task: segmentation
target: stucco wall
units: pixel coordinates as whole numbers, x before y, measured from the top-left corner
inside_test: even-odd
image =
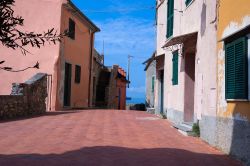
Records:
[[[244,0],[240,4],[232,0],[227,0],[229,1],[222,0],[221,2],[220,0],[219,16],[218,31],[217,36],[218,34],[218,39],[221,39],[232,34],[237,31],[238,31],[248,25],[250,25],[250,13],[249,8],[250,2],[246,0]],[[228,117],[226,118],[236,117],[236,116],[242,120],[246,120],[250,121],[250,102],[236,102],[238,101],[231,102],[227,102],[225,99],[225,54],[223,46],[224,42],[219,42],[218,45],[218,88],[219,92],[218,97],[219,100],[218,105],[218,115],[222,117]],[[237,5],[240,10],[235,11],[234,5]]]
[[[21,69],[25,68],[29,66],[33,66],[38,61],[40,64],[40,70],[32,69],[18,73],[12,73],[0,70],[0,77],[5,79],[0,81],[1,86],[0,91],[0,95],[8,95],[11,89],[11,84],[14,82],[23,82],[38,72],[52,74],[54,83],[57,82],[56,71],[56,67],[59,55],[59,44],[56,45],[52,44],[47,44],[40,49],[28,47],[25,48],[32,54],[27,54],[26,56],[22,55],[20,49],[14,50],[4,47],[0,44],[1,56],[1,60],[5,60],[6,62],[4,65],[12,67],[15,69]],[[24,19],[24,27],[17,27],[21,30],[26,31],[32,31],[38,33],[40,33],[52,28],[60,32],[61,5],[64,0],[24,0],[16,0],[14,10],[16,15],[22,16]],[[52,96],[52,109],[56,108],[55,107],[55,95]],[[54,95],[56,91],[56,84],[52,84],[54,85],[52,89]]]
[[[249,149],[250,145],[250,101],[227,101],[225,98],[225,59],[224,42],[218,42],[218,50],[217,54],[218,58],[217,60],[218,66],[218,93],[217,116],[217,124],[218,132],[217,141],[215,145],[220,148],[224,151],[233,155],[245,162],[246,164],[250,164],[250,153]],[[221,0],[219,4],[218,19],[218,29],[217,36],[218,40],[231,35],[236,32],[240,30],[250,24],[250,12],[249,8],[250,4],[250,1],[246,0],[242,0],[240,3],[236,1],[232,0]],[[250,53],[248,49],[248,59],[250,59]],[[250,48],[250,43],[248,43],[248,48]],[[237,11],[235,8],[237,5]]]
[[[215,20],[216,16],[216,1],[193,1],[190,6],[186,7],[184,0],[182,1],[175,1],[174,24],[174,36],[182,35],[194,32],[198,32],[197,43],[196,47],[195,68],[195,103],[194,105],[195,119],[201,119],[201,115],[216,115],[216,104],[215,100],[216,94],[216,30],[216,24],[211,22]],[[179,63],[178,71],[179,69],[179,76],[178,85],[172,86],[172,50],[167,48],[165,59],[165,85],[164,94],[165,98],[164,103],[164,108],[166,109],[175,110],[175,112],[184,112],[184,92],[185,70],[185,63],[184,56],[189,56],[182,53],[182,49],[180,52]],[[180,117],[182,113],[178,113]],[[172,112],[170,115],[174,116]],[[200,115],[197,117],[198,113]]]
[[[89,97],[89,86],[90,82],[89,78],[90,74],[91,61],[90,61],[92,57],[91,52],[92,43],[93,43],[92,33],[90,29],[74,11],[64,5],[62,6],[61,29],[68,29],[69,23],[69,17],[75,22],[75,38],[73,41],[71,38],[67,37],[64,38],[61,44],[60,63],[59,61],[60,66],[58,69],[58,79],[59,77],[58,86],[59,86],[57,96],[58,94],[57,102],[57,106],[59,109],[63,107],[64,85],[65,70],[64,70],[66,62],[72,65],[71,91],[71,107],[77,108],[82,107],[88,107]],[[75,82],[75,66],[77,65],[81,66],[81,80],[79,84]]]
[[[166,40],[166,32],[167,14],[166,16],[167,8],[167,0],[163,0],[161,3],[160,0],[157,0],[157,31],[157,40],[156,47],[157,45],[156,56],[158,56],[164,54],[165,51],[164,50],[162,47],[164,44]]]

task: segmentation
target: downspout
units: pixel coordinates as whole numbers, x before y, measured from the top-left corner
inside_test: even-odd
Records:
[[[91,85],[92,71],[92,64],[93,52],[93,48],[94,42],[93,44],[94,40],[94,31],[93,33],[90,29],[90,39],[91,37],[90,42],[90,55],[89,70],[89,81],[88,96],[88,107],[90,107],[91,103],[90,104],[91,97],[90,92],[91,94]]]

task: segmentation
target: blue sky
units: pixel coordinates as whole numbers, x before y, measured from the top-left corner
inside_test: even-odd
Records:
[[[101,32],[97,33],[95,39],[95,47],[100,53],[102,52],[103,40],[105,41],[105,65],[110,66],[114,64],[117,64],[127,70],[127,56],[130,55],[134,56],[131,63],[131,72],[130,76],[131,80],[131,88],[127,89],[127,96],[129,97],[140,98],[145,96],[145,77],[144,66],[142,64],[145,60],[151,56],[155,49],[155,15],[154,10],[145,9],[155,5],[155,0],[85,0],[83,1],[79,0],[73,0],[74,4],[98,26],[101,30]]]

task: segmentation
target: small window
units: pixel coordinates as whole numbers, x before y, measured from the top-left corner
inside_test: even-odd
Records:
[[[187,6],[193,1],[191,0],[185,0],[186,7]]]
[[[74,40],[75,38],[75,22],[71,19],[69,19],[69,37]]]
[[[229,43],[226,43],[225,48],[225,57],[226,77],[226,99],[248,99],[248,72],[247,45],[247,37],[243,37]]]
[[[174,51],[176,52],[173,52],[172,67],[172,73],[173,71],[172,76],[172,85],[178,85],[178,51]]]
[[[77,65],[75,67],[75,83],[80,83],[81,79],[81,66]]]
[[[152,80],[152,88],[151,86],[152,92],[154,92],[155,86],[155,77],[153,75]]]

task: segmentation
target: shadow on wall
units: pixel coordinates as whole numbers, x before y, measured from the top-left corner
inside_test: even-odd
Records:
[[[232,131],[231,140],[230,155],[231,155],[239,159],[247,165],[250,165],[250,118],[250,105],[249,103],[245,103],[239,102],[238,104],[237,102],[233,108],[233,116],[235,117],[234,120],[230,120],[232,121],[231,123],[229,119],[227,126],[231,126],[232,124]],[[245,115],[245,117],[243,117],[240,115]]]
[[[6,155],[0,154],[0,165],[22,166],[33,165],[44,165],[55,166],[70,165],[103,166],[163,166],[167,165],[172,166],[183,166],[181,165],[190,166],[205,166],[203,165],[210,166],[229,166],[240,165],[240,163],[232,160],[226,156],[222,155],[216,155],[196,153],[184,150],[178,149],[159,148],[157,149],[133,149],[118,147],[112,147],[107,146],[103,147],[88,147],[77,150],[59,154],[15,154]]]

